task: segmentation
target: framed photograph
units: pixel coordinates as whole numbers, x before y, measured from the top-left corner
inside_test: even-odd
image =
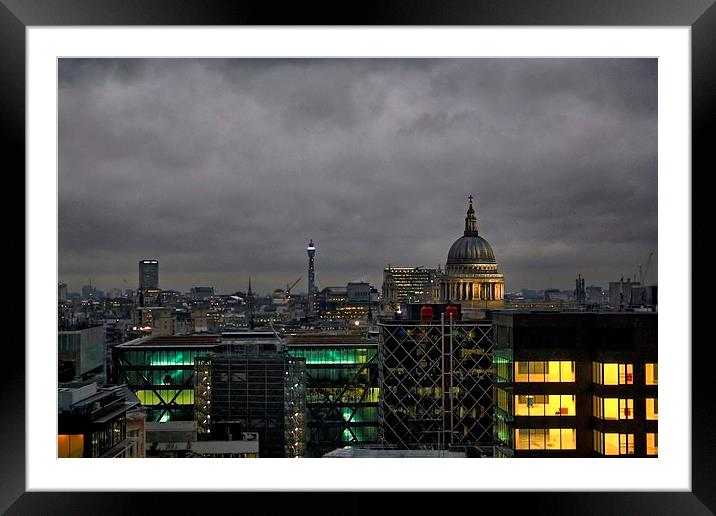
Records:
[[[100,505],[130,512],[149,490],[176,505],[178,491],[349,491],[350,506],[366,507],[368,491],[461,491],[510,501],[545,513],[711,513],[716,507],[707,347],[692,345],[692,171],[714,165],[705,134],[714,117],[716,9],[711,1],[610,3],[454,2],[407,7],[392,1],[359,6],[350,18],[314,6],[275,11],[247,3],[41,1],[0,0],[0,49],[5,139],[26,193],[25,348],[6,346],[13,369],[3,376],[5,400],[0,508],[11,514],[58,512],[91,513]],[[233,345],[259,321],[280,340],[274,325],[290,317],[333,331],[336,321],[368,339],[376,316],[375,372],[359,368],[334,405],[325,380],[285,428],[296,425],[295,448],[273,450],[267,438],[221,448],[158,443],[134,460],[111,460],[139,452],[118,449],[128,427],[108,427],[106,437],[83,438],[79,430],[58,431],[58,399],[83,386],[59,382],[101,375],[127,385],[126,399],[142,404],[152,424],[183,421],[202,395],[217,409],[221,399],[199,389],[198,370],[216,371],[214,389],[220,388],[221,355],[167,354],[177,335],[197,341],[176,347]],[[589,311],[588,305],[624,309],[626,301],[585,281],[642,290],[639,309],[656,311],[656,288],[647,289],[649,275],[659,283],[658,354],[638,346],[619,363],[610,363],[623,330],[573,339],[592,356],[587,363],[517,353],[519,339],[489,332],[490,355],[511,363],[502,388],[491,380],[482,405],[471,379],[485,349],[461,341],[486,326],[452,326],[454,316],[513,328],[520,309]],[[133,325],[105,361],[86,374],[58,354],[58,328],[86,323],[95,296],[115,301],[117,315],[126,307]],[[387,402],[367,380],[416,375],[422,359],[410,354],[426,343],[416,336],[435,309],[449,325],[451,364],[409,396]],[[431,292],[418,301],[388,302],[401,270],[396,263],[430,274]],[[343,418],[339,449],[297,430],[328,404]],[[346,357],[346,348],[326,357],[298,339],[289,340],[309,381]],[[59,298],[75,295],[84,313],[64,319],[52,289],[57,282]],[[188,298],[187,318],[161,315],[171,293]],[[228,414],[224,426],[196,418],[195,432],[237,432]],[[583,376],[590,400],[557,388],[549,383],[578,385]],[[415,411],[440,415],[439,431],[426,430]],[[566,334],[535,332],[547,350]],[[656,362],[662,362],[661,418],[656,397]],[[498,444],[488,453],[473,444],[483,438]],[[408,453],[409,447],[440,450],[438,455]],[[247,381],[231,371],[231,358],[225,381]],[[621,385],[637,399],[616,399]],[[227,341],[227,328],[242,328]]]

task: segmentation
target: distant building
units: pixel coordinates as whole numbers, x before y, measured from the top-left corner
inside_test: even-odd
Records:
[[[67,284],[63,283],[59,283],[58,286],[58,302],[63,302],[67,301],[68,297],[68,293]]]
[[[96,383],[71,383],[59,385],[58,393],[58,458],[92,457],[97,458],[140,457],[143,444],[138,441],[139,434],[127,436],[127,418],[129,411],[135,410],[139,403],[136,397],[124,386],[115,386],[99,388]],[[133,415],[132,426],[141,426],[141,415]]]
[[[202,301],[215,295],[214,287],[200,286],[196,286],[191,288],[190,295],[193,300]]]
[[[603,456],[648,457],[658,455],[658,402],[657,313],[566,312],[558,313],[534,313],[497,311],[493,313],[494,355],[494,395],[495,405],[494,430],[497,457],[599,457]]]
[[[98,299],[98,294],[96,288],[90,285],[84,285],[81,290],[81,297],[85,300]]]
[[[398,306],[410,303],[431,302],[435,296],[435,290],[440,275],[439,270],[422,267],[394,267],[388,266],[383,272],[382,294],[384,303],[394,309]]]
[[[105,366],[106,338],[104,325],[80,323],[63,326],[58,333],[58,350],[59,382],[96,378],[102,383],[105,378]]]
[[[158,260],[139,260],[139,290],[150,289],[159,289],[159,265]]]
[[[603,292],[602,287],[593,285],[586,287],[587,302],[593,304],[600,304],[605,301]]]
[[[632,300],[631,299],[632,288],[640,286],[640,282],[632,281],[628,277],[626,281],[622,278],[617,282],[609,282],[609,304],[611,308],[622,310],[630,305]]]
[[[651,308],[655,310],[658,304],[658,295],[657,297],[658,289],[656,285],[652,285],[650,286],[633,286],[631,290],[631,307],[636,308],[636,307]]]

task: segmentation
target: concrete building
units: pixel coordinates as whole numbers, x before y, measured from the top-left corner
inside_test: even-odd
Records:
[[[106,335],[104,326],[100,324],[88,323],[77,323],[61,326],[58,332],[58,352],[59,380],[63,382],[93,378],[102,383],[105,378]]]
[[[98,458],[137,457],[141,456],[141,444],[135,436],[127,436],[127,413],[139,406],[139,401],[126,386],[114,386],[99,388],[95,382],[61,383],[58,389],[58,458],[72,458],[89,457]]]

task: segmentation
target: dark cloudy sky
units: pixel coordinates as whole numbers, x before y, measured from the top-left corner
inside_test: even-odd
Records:
[[[306,245],[310,237],[317,243],[316,269],[319,286],[341,285],[361,277],[380,287],[385,265],[444,266],[449,247],[463,232],[468,193],[475,195],[480,234],[492,244],[509,291],[524,288],[572,288],[579,272],[590,285],[631,277],[657,247],[657,61],[653,59],[190,59],[61,59],[59,66],[59,278],[75,292],[90,280],[100,288],[137,288],[137,260],[156,257],[160,262],[160,287],[185,290],[194,285],[213,285],[222,294],[245,288],[250,274],[259,293],[269,292],[303,276],[295,291],[306,291]],[[648,276],[656,280],[656,254]]]

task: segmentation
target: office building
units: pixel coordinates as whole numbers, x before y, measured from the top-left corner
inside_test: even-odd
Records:
[[[58,366],[59,382],[94,379],[103,384],[106,373],[105,369],[106,337],[104,325],[83,322],[62,325],[58,334]]]
[[[553,313],[497,311],[492,314],[493,320],[495,374],[494,378],[495,402],[494,431],[497,457],[649,457],[658,455],[658,406],[657,313],[621,313],[595,312]]]
[[[158,260],[148,259],[150,260],[139,260],[139,290],[152,289],[159,289],[159,265]]]
[[[504,276],[499,271],[497,262],[492,247],[483,237],[479,235],[473,202],[473,197],[469,195],[469,205],[465,222],[464,235],[455,241],[448,252],[445,276],[440,280],[439,293],[439,301],[444,302],[451,302],[461,303],[464,312],[473,309],[484,309],[501,308],[504,304]]]
[[[147,412],[147,422],[182,421],[194,421],[194,402],[195,360],[197,356],[203,356],[213,351],[221,351],[222,343],[219,335],[183,335],[181,336],[146,336],[114,346],[112,350],[114,369],[118,382],[125,384],[133,391]]]
[[[404,449],[453,449],[492,445],[492,326],[488,321],[462,321],[459,306],[438,304],[409,306],[403,318],[378,322],[380,330],[379,349],[379,386],[381,395],[379,415],[381,444]]]
[[[379,398],[378,375],[378,343],[375,339],[357,335],[299,334],[285,338],[286,349],[291,356],[304,359],[306,366],[306,456],[319,457],[328,452],[345,445],[378,444],[378,406]]]
[[[384,303],[390,310],[394,310],[403,305],[410,303],[419,303],[432,302],[436,296],[436,290],[441,273],[438,269],[431,269],[423,267],[396,267],[388,266],[383,272],[382,294]]]
[[[78,458],[82,457],[107,458],[141,456],[141,444],[137,438],[127,435],[127,413],[139,406],[139,401],[126,386],[115,386],[99,388],[95,382],[74,383],[60,384],[58,391],[58,458]]]
[[[286,457],[303,457],[305,449],[305,396],[306,392],[305,361],[269,347],[248,345],[244,346],[232,346],[232,351],[212,354],[196,358],[197,381],[195,390],[196,418],[200,437],[214,437],[222,434],[225,428],[236,428],[232,433],[253,432],[259,435],[259,457],[277,458]]]
[[[113,347],[113,358],[119,382],[126,383],[147,411],[147,423],[174,421],[197,421],[199,441],[218,433],[224,435],[224,424],[236,435],[245,432],[259,433],[262,457],[302,456],[305,444],[305,367],[303,359],[290,356],[281,351],[279,342],[273,332],[234,331],[217,334],[142,337]]]

